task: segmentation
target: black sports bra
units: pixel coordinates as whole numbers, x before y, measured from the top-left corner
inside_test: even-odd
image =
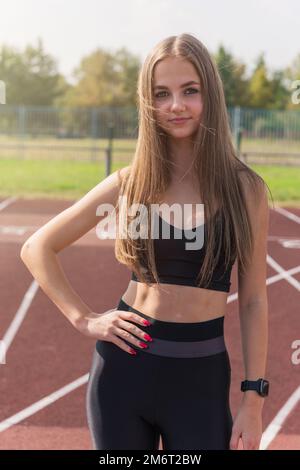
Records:
[[[190,286],[197,287],[196,280],[205,255],[204,224],[199,225],[190,229],[182,229],[170,224],[157,213],[159,220],[159,238],[154,238],[154,252],[157,271],[160,283],[164,283]],[[231,283],[230,281],[233,262],[226,271],[224,257],[222,254],[214,271],[210,282],[206,289],[229,292]],[[199,233],[200,229],[202,234],[198,241],[202,236],[203,243],[199,249],[186,249],[186,243],[191,244],[196,237],[192,237],[191,233]],[[170,238],[165,238],[160,237],[161,231],[163,224],[170,227]],[[133,271],[130,279],[141,283]],[[218,209],[213,217],[214,219],[219,211]],[[186,238],[185,233],[191,234]],[[176,231],[178,238],[174,238]],[[162,233],[169,233],[167,231]]]

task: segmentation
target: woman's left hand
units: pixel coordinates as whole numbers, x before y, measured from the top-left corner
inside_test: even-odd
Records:
[[[259,450],[259,447],[262,435],[262,415],[261,408],[259,407],[252,406],[246,403],[242,403],[234,420],[233,425],[231,438],[230,443],[230,450],[237,450],[240,437],[242,440],[244,450]]]

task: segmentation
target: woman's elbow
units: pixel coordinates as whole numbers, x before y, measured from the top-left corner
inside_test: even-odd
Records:
[[[24,244],[22,246],[20,252],[20,259],[21,257],[22,261],[25,261],[26,255],[27,257],[30,249],[31,244],[27,239]]]
[[[25,241],[21,248],[20,253],[20,257],[25,264],[28,264],[29,261],[35,257],[36,257],[37,253],[41,253],[41,249],[43,249],[43,247],[41,243],[39,243],[36,239],[35,241],[31,239],[31,237]]]

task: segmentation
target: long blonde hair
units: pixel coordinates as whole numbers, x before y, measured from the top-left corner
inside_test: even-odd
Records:
[[[267,185],[261,177],[238,158],[233,145],[222,82],[216,66],[208,51],[201,41],[189,34],[184,33],[177,36],[170,36],[158,43],[147,56],[139,72],[137,94],[137,102],[139,117],[139,128],[136,149],[129,170],[120,183],[120,196],[125,196],[129,208],[133,204],[142,204],[148,207],[154,203],[160,203],[171,181],[170,174],[170,163],[167,151],[167,136],[159,127],[155,118],[153,79],[154,66],[167,57],[180,57],[191,62],[199,75],[203,97],[203,108],[200,125],[194,139],[193,152],[193,166],[205,211],[205,238],[207,242],[205,257],[196,281],[200,288],[208,285],[223,247],[226,267],[233,263],[237,256],[243,273],[246,269],[251,257],[253,245],[253,235],[246,206],[241,175],[245,175],[251,186],[254,195],[261,194],[259,186]],[[149,233],[148,238],[116,238],[115,247],[115,255],[117,260],[131,269],[141,281],[147,283],[159,282],[155,261],[153,241]],[[212,223],[215,205],[220,208]],[[126,216],[124,223],[127,229],[130,216]],[[120,207],[117,202],[115,213],[119,214]],[[214,237],[215,230],[220,236]]]

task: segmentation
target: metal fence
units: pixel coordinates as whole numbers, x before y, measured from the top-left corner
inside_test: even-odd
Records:
[[[271,110],[242,108],[236,107],[228,110],[230,115],[231,125],[236,145],[242,158],[246,161],[252,163],[270,164],[293,165],[300,165],[300,110]]]
[[[131,160],[134,151],[138,130],[138,117],[136,108],[123,107],[79,108],[62,108],[41,106],[37,107],[2,105],[0,109],[0,158],[77,159],[89,161],[98,161],[108,157],[125,163]],[[300,110],[294,111],[262,110],[236,107],[228,109],[233,138],[241,158],[250,163],[270,163],[300,165]]]

